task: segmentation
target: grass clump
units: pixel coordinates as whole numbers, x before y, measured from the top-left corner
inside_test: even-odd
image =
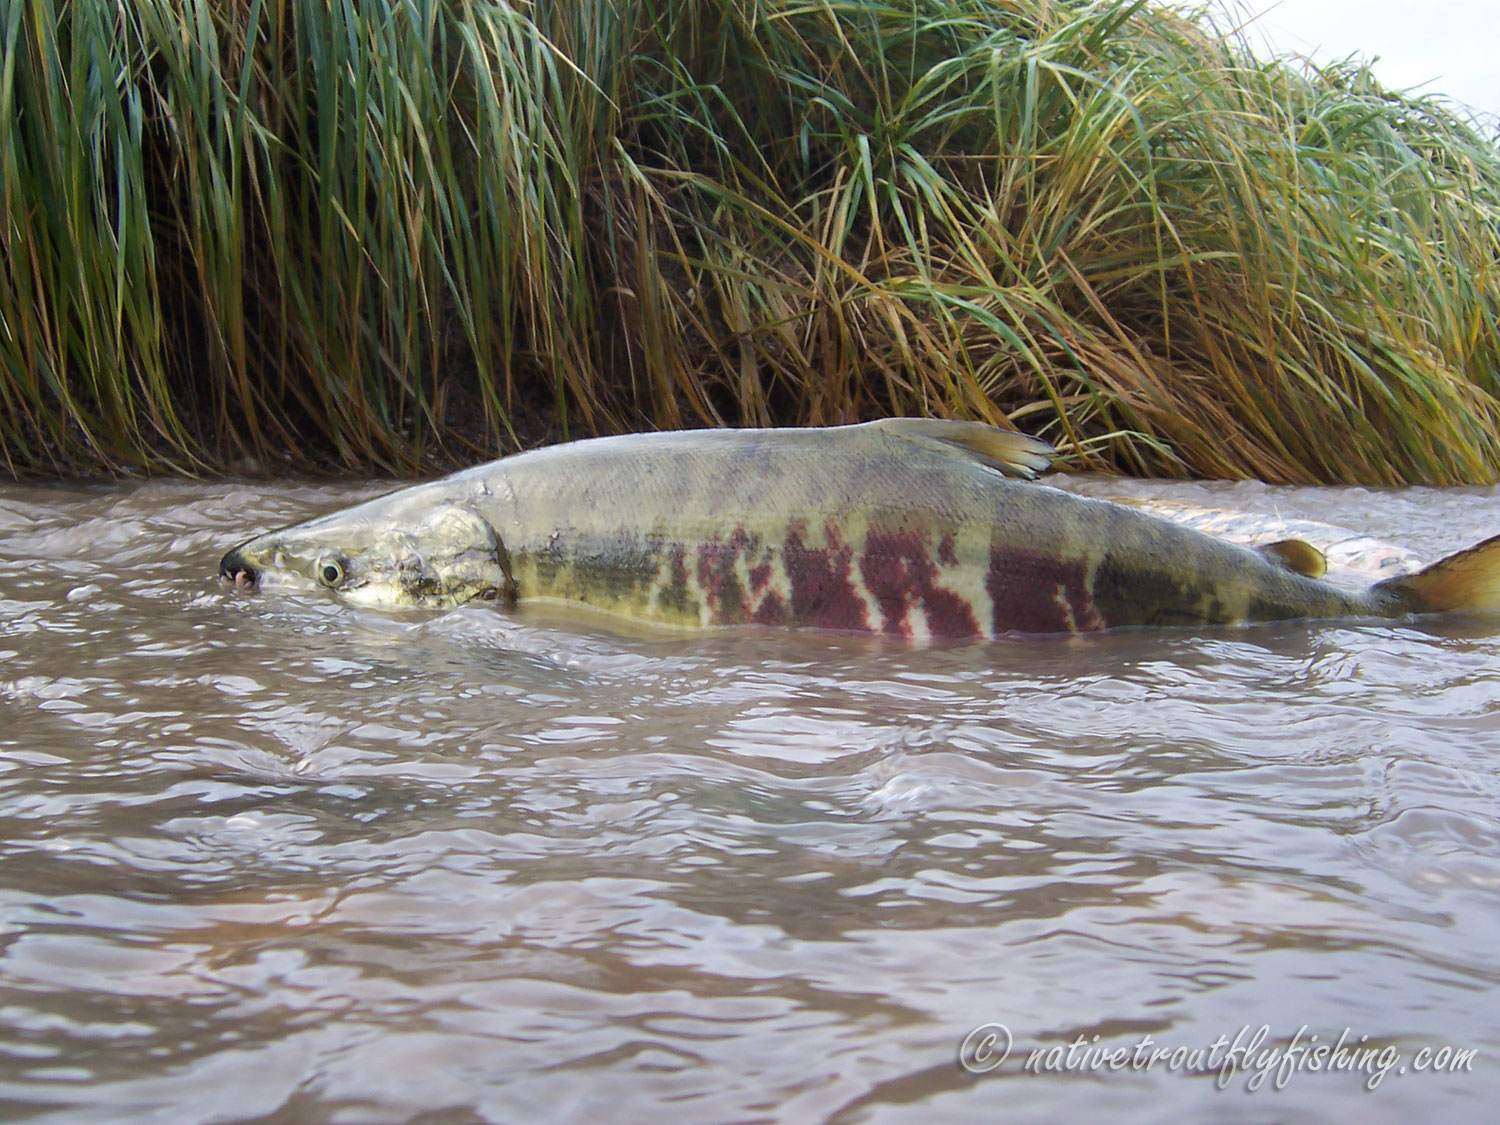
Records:
[[[1313,71],[1260,61],[1204,21],[1133,0],[511,0],[78,0],[54,4],[0,0],[0,432],[10,471],[217,470],[248,456],[270,465],[410,472],[499,452],[526,436],[688,425],[825,424],[901,412],[1006,420],[1050,438],[1079,465],[1144,473],[1377,483],[1494,481],[1500,471],[1500,153],[1491,139],[1437,101],[1388,92],[1358,65]]]

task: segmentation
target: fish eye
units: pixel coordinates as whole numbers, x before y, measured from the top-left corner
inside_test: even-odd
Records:
[[[316,567],[316,578],[319,583],[331,589],[337,588],[344,582],[346,575],[343,563],[339,559],[332,557],[320,559]]]

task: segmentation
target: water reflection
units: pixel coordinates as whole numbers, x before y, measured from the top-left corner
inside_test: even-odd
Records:
[[[370,495],[371,488],[154,484],[7,489],[0,497],[0,1091],[8,1106],[71,1121],[279,1118],[302,1120],[632,1119],[663,1111],[683,1120],[1073,1117],[1486,1117],[1500,1080],[1500,842],[1495,627],[1485,620],[1296,624],[1213,634],[1170,631],[912,650],[880,639],[799,635],[637,636],[546,610],[389,614],[221,592],[212,567],[226,539]],[[1361,1034],[1411,1054],[1427,1043],[1480,1047],[1472,1074],[1392,1076],[1371,1094],[1358,1073],[1299,1073],[1276,1098],[1178,1073],[1026,1074],[1025,1052],[1075,1040],[1196,1046],[1262,1022],[1277,1036]],[[1495,530],[1495,494],[1140,485],[1141,498],[1335,522],[1431,558]],[[987,1020],[1012,1030],[1018,1060],[979,1078],[955,1065],[959,1040]]]

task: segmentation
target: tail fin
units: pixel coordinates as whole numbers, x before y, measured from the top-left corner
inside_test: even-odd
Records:
[[[1467,549],[1455,553],[1415,573],[1386,580],[1375,585],[1374,592],[1392,598],[1394,605],[1407,612],[1430,613],[1464,610],[1500,612],[1500,536],[1495,536]]]

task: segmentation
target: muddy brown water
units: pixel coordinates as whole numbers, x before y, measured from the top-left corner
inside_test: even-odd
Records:
[[[484,606],[402,615],[223,591],[213,577],[218,554],[243,536],[375,494],[380,487],[156,483],[0,488],[0,1114],[54,1121],[503,1121],[1492,1120],[1500,1082],[1500,622],[1342,622],[924,647],[802,632],[639,637],[558,612]],[[1083,491],[1326,522],[1383,538],[1428,559],[1500,530],[1500,491],[1334,490],[1071,481]]]

